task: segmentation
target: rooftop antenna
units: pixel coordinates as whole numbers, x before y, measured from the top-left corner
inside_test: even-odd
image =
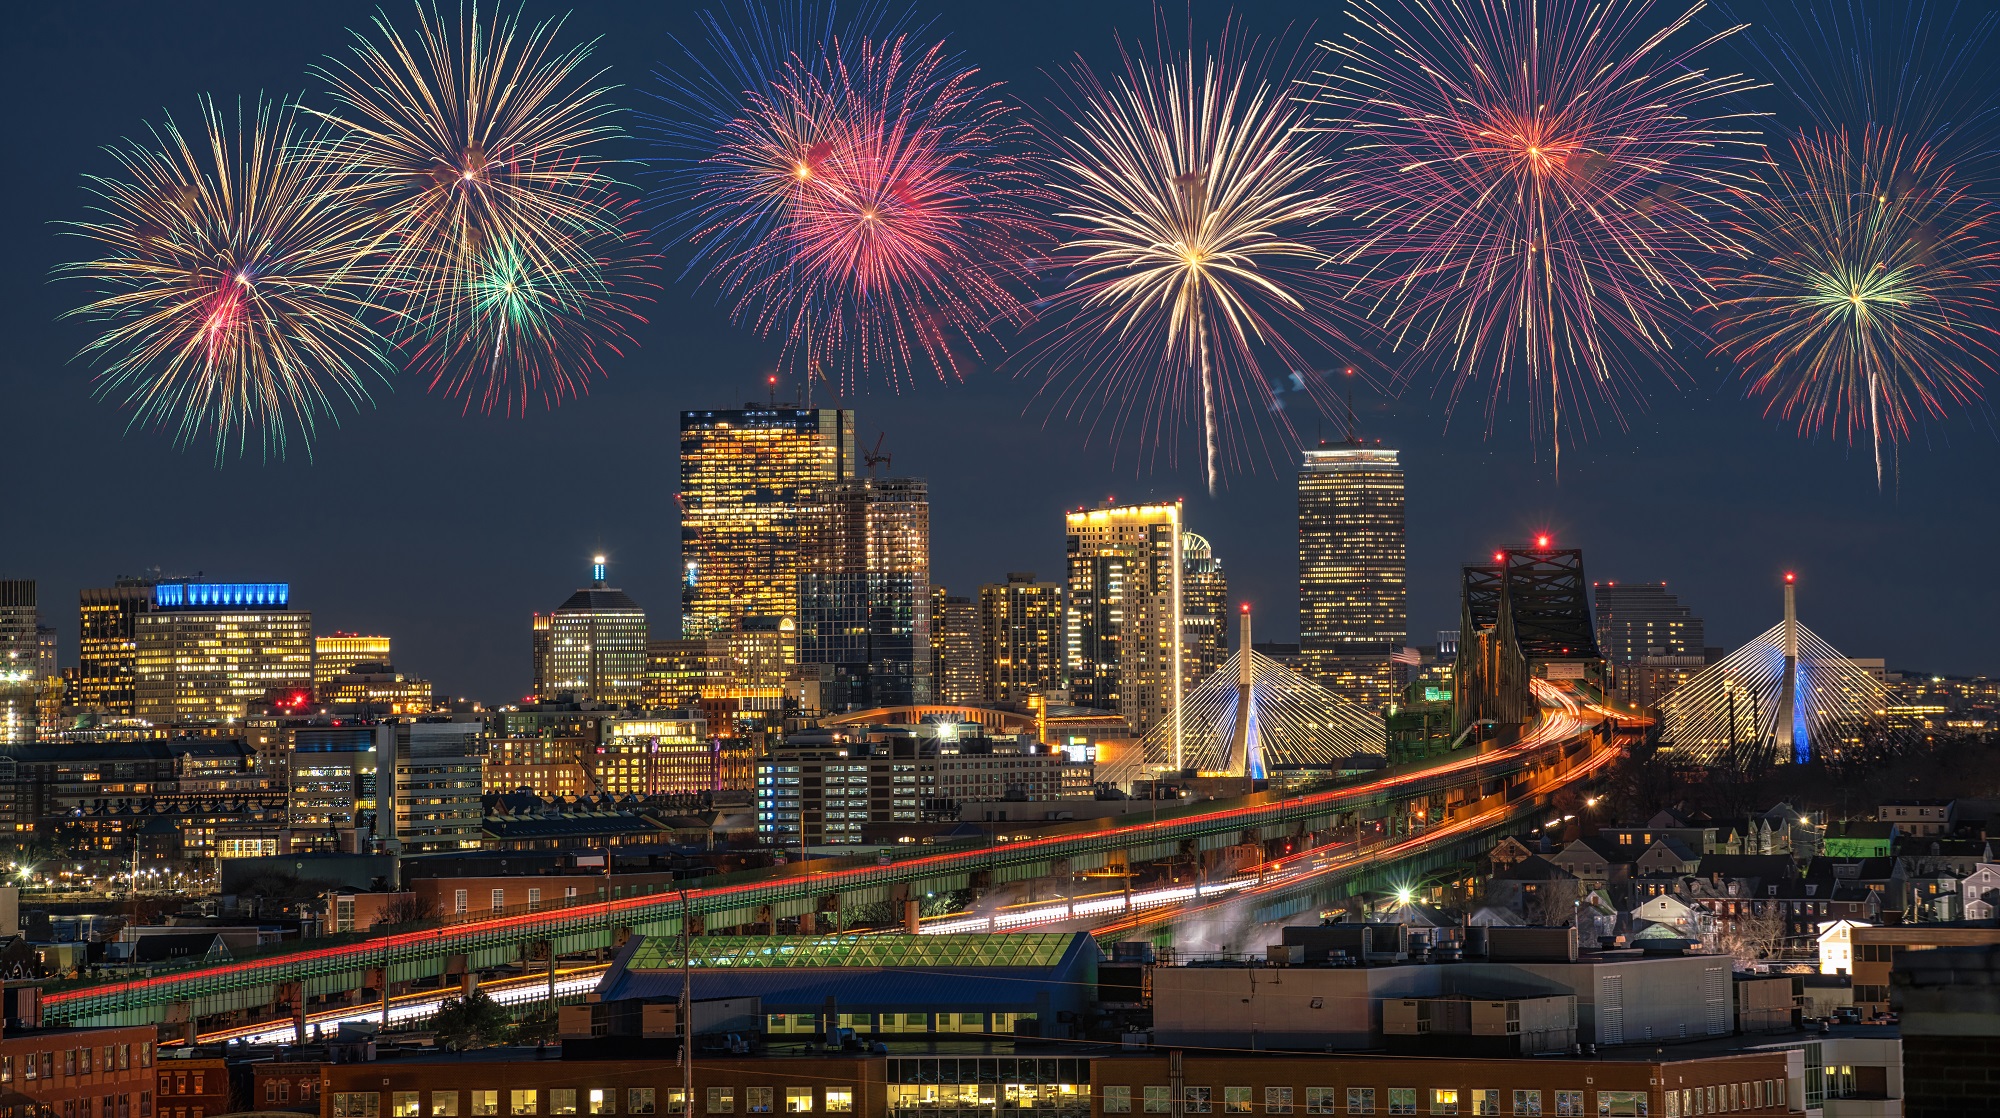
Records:
[[[770,405],[775,409],[777,402],[776,397],[776,393],[778,378],[775,374],[771,374],[767,379]]]
[[[1347,399],[1348,404],[1347,427],[1347,440],[1350,445],[1359,445],[1360,441],[1354,401],[1353,386],[1354,369],[1350,366],[1345,369],[1345,374],[1349,379]]]

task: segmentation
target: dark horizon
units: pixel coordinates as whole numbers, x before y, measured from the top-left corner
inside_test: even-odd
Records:
[[[83,215],[82,175],[112,170],[100,147],[194,108],[196,94],[317,93],[306,71],[373,13],[366,2],[297,8],[201,0],[169,9],[102,2],[50,5],[17,15],[5,53],[18,130],[0,196],[11,255],[0,313],[10,343],[0,365],[14,464],[0,577],[34,578],[66,664],[75,663],[77,592],[153,566],[221,581],[287,581],[319,632],[386,633],[396,641],[396,667],[449,693],[506,703],[528,686],[528,619],[586,583],[591,554],[609,554],[611,579],[647,608],[658,636],[678,636],[677,414],[762,400],[776,348],[729,322],[709,293],[666,275],[632,347],[582,399],[520,420],[468,414],[408,377],[319,437],[311,460],[213,462],[207,443],[177,450],[162,432],[124,429],[127,412],[91,396],[90,365],[70,359],[91,329],[57,317],[83,299],[83,285],[48,277],[81,249],[51,224]],[[1591,580],[1664,581],[1707,624],[1709,644],[1733,648],[1780,618],[1782,572],[1798,571],[1801,619],[1849,657],[1885,657],[1891,669],[2000,676],[2000,595],[1989,578],[2000,537],[1990,479],[2000,472],[2000,446],[1985,408],[1918,433],[1878,495],[1868,447],[1806,439],[1741,396],[1741,383],[1693,337],[1682,346],[1689,385],[1676,392],[1655,376],[1651,406],[1563,451],[1560,482],[1524,431],[1523,401],[1507,402],[1490,433],[1476,401],[1446,420],[1442,397],[1420,383],[1397,397],[1357,396],[1361,433],[1402,450],[1407,479],[1411,645],[1458,626],[1457,567],[1543,531],[1583,551]],[[850,399],[860,444],[884,434],[895,474],[931,482],[933,580],[961,593],[1019,570],[1062,580],[1062,512],[1105,500],[1187,499],[1189,527],[1213,541],[1235,600],[1253,603],[1260,640],[1297,639],[1293,455],[1276,449],[1259,472],[1228,476],[1220,499],[1205,496],[1192,434],[1152,472],[1033,399],[1034,383],[1005,367],[976,370],[965,385],[921,384],[899,394],[878,387]],[[1133,0],[1085,6],[1035,0],[1006,8],[921,7],[983,73],[1039,106],[1055,91],[1047,74],[1079,50],[1100,67],[1114,58],[1115,38],[1150,35],[1153,6]],[[563,42],[605,36],[594,52],[628,111],[700,6],[597,4],[571,14]],[[1275,1],[1241,7],[1250,31],[1273,36],[1316,19],[1322,36],[1346,18],[1312,4]],[[1302,438],[1340,436],[1338,417],[1299,422]],[[563,5],[530,0],[530,17],[560,14]],[[1769,0],[1777,21],[1797,18],[1788,0]]]

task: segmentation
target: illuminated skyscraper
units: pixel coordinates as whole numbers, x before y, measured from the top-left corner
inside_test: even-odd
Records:
[[[1191,690],[1219,668],[1228,657],[1229,639],[1228,586],[1222,563],[1205,537],[1189,532],[1183,538],[1183,596],[1182,629],[1185,643],[1184,664],[1184,690]]]
[[[71,706],[127,716],[134,714],[136,701],[134,681],[138,616],[152,608],[154,579],[120,577],[110,588],[83,589],[79,597],[79,634],[78,665],[68,702]]]
[[[311,613],[290,608],[288,583],[233,584],[164,582],[153,586],[153,607],[136,615],[135,715],[157,724],[216,724],[243,718],[246,705],[274,691],[313,687]]]
[[[1097,508],[1066,513],[1068,569],[1066,656],[1072,702],[1119,713],[1138,734],[1175,709],[1185,686],[1182,626],[1185,529],[1181,504],[1170,504]]]
[[[549,676],[545,698],[566,697],[579,701],[637,705],[642,703],[647,671],[648,623],[644,611],[627,593],[607,585],[605,558],[600,555],[593,560],[591,586],[578,590],[551,614],[546,669]]]
[[[33,579],[0,579],[0,744],[30,743],[36,740],[41,683],[38,632],[37,584]]]
[[[335,676],[352,674],[358,666],[365,664],[388,665],[392,663],[391,640],[388,636],[367,636],[337,631],[334,635],[315,637],[315,663],[314,674],[316,687],[323,692]]]
[[[532,615],[531,628],[532,654],[532,680],[529,694],[531,698],[538,700],[551,697],[554,693],[551,687],[550,662],[552,615],[538,612]]]
[[[933,587],[931,614],[934,678],[938,701],[945,703],[978,703],[986,700],[986,665],[981,653],[982,638],[979,603],[970,597],[950,595],[944,586]]]
[[[1009,572],[1005,583],[981,586],[979,604],[981,656],[987,672],[983,696],[987,702],[1022,703],[1062,685],[1062,651],[1065,622],[1063,589],[1060,584],[1037,582],[1034,572]]]
[[[708,638],[687,639],[649,640],[645,706],[652,710],[686,710],[694,708],[700,698],[700,688],[709,676]]]
[[[1299,478],[1300,649],[1306,675],[1339,697],[1374,709],[1390,702],[1396,688],[1396,669],[1392,659],[1407,640],[1405,498],[1404,474],[1396,450],[1352,444],[1307,449]]]
[[[855,457],[852,413],[843,410],[760,408],[753,404],[742,410],[682,412],[680,453],[682,522],[682,633],[690,638],[726,629],[745,617],[796,617],[803,538],[807,524],[819,516],[830,486],[852,476]]]
[[[863,707],[929,702],[932,697],[928,493],[924,480],[863,478],[834,481],[818,499],[802,542],[798,588],[798,662],[834,667],[834,706]]]
[[[1600,582],[1593,584],[1597,641],[1611,674],[1610,687],[1631,701],[1652,702],[1668,692],[1650,684],[1649,676],[1664,674],[1673,679],[1692,676],[1704,664],[1705,623],[1667,591],[1667,583]],[[1641,666],[1651,660],[1651,666],[1668,669],[1665,673],[1641,671]]]

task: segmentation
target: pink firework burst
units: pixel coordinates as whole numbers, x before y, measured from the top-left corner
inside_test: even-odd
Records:
[[[1525,388],[1534,425],[1559,457],[1563,430],[1602,405],[1618,418],[1621,398],[1643,396],[1642,367],[1673,371],[1672,334],[1703,301],[1702,256],[1736,249],[1716,215],[1733,211],[1734,189],[1753,184],[1758,144],[1750,124],[1721,103],[1750,85],[1742,77],[1711,75],[1697,64],[1705,47],[1736,29],[1705,37],[1691,28],[1698,5],[1662,19],[1653,0],[1470,0],[1443,6],[1405,0],[1355,0],[1355,29],[1326,45],[1335,60],[1318,82],[1323,124],[1344,145],[1332,201],[1361,228],[1339,258],[1358,275],[1356,296],[1399,345],[1442,360],[1450,401],[1484,390],[1489,430],[1511,390]]]

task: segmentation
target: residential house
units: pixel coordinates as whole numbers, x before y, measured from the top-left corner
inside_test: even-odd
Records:
[[[1487,859],[1492,869],[1497,871],[1517,865],[1529,858],[1546,852],[1529,845],[1517,836],[1507,836],[1501,840],[1488,852]]]
[[[1581,898],[1583,887],[1572,874],[1537,854],[1508,869],[1491,874],[1487,881],[1487,903],[1520,914],[1530,924],[1565,924],[1573,914],[1572,902]]]
[[[1847,821],[1831,826],[1820,845],[1820,854],[1825,857],[1840,859],[1855,859],[1888,857],[1893,854],[1898,832],[1894,823],[1855,821]]]
[[[1879,921],[1881,909],[1880,896],[1861,883],[1836,879],[1792,879],[1775,886],[1766,886],[1766,898],[1776,902],[1785,918],[1786,941],[1803,953],[1806,946],[1814,941],[1822,924],[1828,921],[1842,919],[1871,924]]]
[[[1941,799],[1914,799],[1883,802],[1878,808],[1877,820],[1882,823],[1894,825],[1900,834],[1928,837],[1950,835],[1955,825],[1954,801]]]
[[[1819,973],[1828,975],[1843,974],[1852,976],[1854,954],[1853,950],[1852,933],[1855,928],[1873,926],[1867,923],[1843,918],[1820,923],[1817,938],[1819,958]]]
[[[1630,913],[1635,929],[1641,922],[1668,927],[1680,938],[1699,941],[1707,938],[1712,921],[1707,912],[1671,895],[1652,897],[1633,908]]]
[[[1671,811],[1660,811],[1644,825],[1600,828],[1599,836],[1630,850],[1635,857],[1662,837],[1675,837],[1690,849],[1702,853],[1740,853],[1740,839],[1733,850],[1729,845],[1735,836],[1734,828],[1729,828],[1726,835],[1724,828],[1710,821],[1693,822]]]
[[[1968,921],[1991,921],[2000,915],[2000,862],[1981,862],[1959,882],[1960,907],[1962,918]]]
[[[1634,862],[1633,873],[1635,877],[1677,877],[1695,873],[1702,856],[1680,840],[1671,836],[1662,836],[1646,849]]]
[[[1631,858],[1623,856],[1617,844],[1599,837],[1577,839],[1565,845],[1563,849],[1548,857],[1550,863],[1567,871],[1578,880],[1599,885],[1615,880],[1629,880],[1632,871]]]
[[[1885,912],[1907,912],[1911,906],[1908,880],[1899,861],[1892,857],[1875,857],[1852,859],[1838,859],[1821,856],[1808,863],[1805,880],[1828,882],[1852,881],[1878,894],[1881,910]]]

